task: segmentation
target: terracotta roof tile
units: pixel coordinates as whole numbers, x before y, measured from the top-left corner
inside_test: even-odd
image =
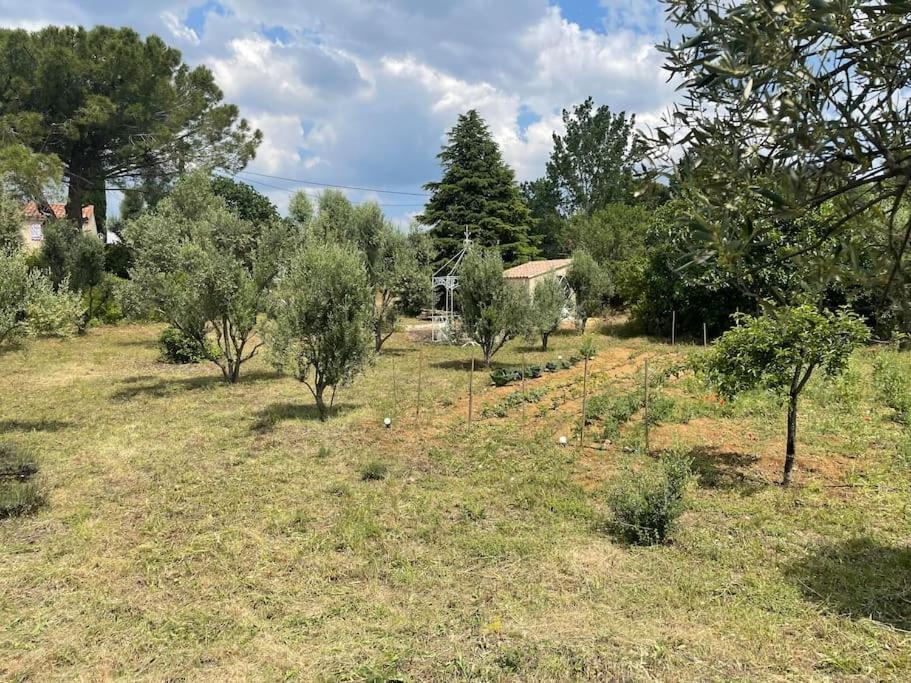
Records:
[[[569,266],[573,260],[570,259],[554,259],[550,260],[545,260],[533,261],[517,266],[505,270],[503,274],[504,278],[511,279],[524,279],[537,277],[556,270]]]
[[[28,218],[41,218],[42,216],[35,201],[29,201],[24,208],[24,212]],[[61,219],[65,217],[66,213],[66,204],[51,204],[50,207],[57,219]],[[89,205],[82,208],[82,215],[83,219],[90,219],[94,214],[94,205]]]

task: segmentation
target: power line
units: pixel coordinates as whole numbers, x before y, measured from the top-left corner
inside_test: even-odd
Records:
[[[297,192],[299,188],[290,188],[274,185],[261,181],[243,177],[238,174],[234,176],[234,177],[245,182],[285,192],[292,193]],[[398,203],[376,203],[381,207],[418,207],[425,205],[422,203],[402,204]],[[358,205],[369,202],[352,202],[353,204]]]
[[[246,174],[271,179],[329,188],[345,189],[359,191],[374,192],[384,194],[389,194],[422,197],[429,197],[430,193],[418,192],[394,191],[375,188],[353,186],[325,183],[295,178],[276,176],[248,171],[242,171]]]

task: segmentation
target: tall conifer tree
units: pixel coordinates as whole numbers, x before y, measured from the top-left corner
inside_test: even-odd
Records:
[[[532,218],[516,183],[513,170],[503,161],[501,153],[486,124],[475,109],[459,116],[458,122],[448,134],[448,142],[438,156],[443,170],[442,181],[428,183],[423,187],[433,194],[422,215],[418,216],[418,221],[431,227],[430,233],[433,238],[439,260],[444,261],[459,252],[467,229],[473,242],[482,246],[499,248],[505,262],[509,264],[526,262],[538,254],[529,236],[529,228]]]

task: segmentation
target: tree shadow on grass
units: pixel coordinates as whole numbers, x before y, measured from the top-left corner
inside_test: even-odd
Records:
[[[692,449],[687,455],[693,460],[693,471],[698,475],[700,487],[713,489],[735,491],[742,495],[752,495],[767,487],[769,483],[754,477],[744,470],[758,460],[757,455],[722,451],[717,448],[704,446]]]
[[[785,566],[784,574],[798,585],[806,599],[820,604],[828,611],[857,619],[868,618],[886,625],[904,630],[911,630],[911,548],[887,546],[871,538],[856,538],[841,542],[820,546],[812,550],[810,554]]]
[[[40,431],[54,432],[63,430],[72,427],[74,423],[69,421],[50,419],[21,420],[17,419],[9,419],[7,420],[0,420],[0,434],[12,431],[19,431],[23,432]]]
[[[122,383],[123,387],[112,393],[111,399],[115,401],[128,401],[141,396],[146,396],[154,398],[162,398],[177,392],[211,388],[221,386],[229,386],[220,374],[164,379],[153,376],[142,376],[126,378]],[[241,374],[237,386],[265,381],[274,380],[282,376],[278,373],[259,370]]]
[[[286,421],[319,421],[319,415],[315,403],[300,404],[296,403],[274,403],[257,412],[255,421],[250,430],[259,432],[270,431],[279,423]],[[329,420],[337,417],[357,408],[354,404],[337,404],[329,410]]]
[[[377,354],[379,358],[390,356],[401,357],[414,353],[413,349],[398,347],[392,347],[384,345],[378,354]]]

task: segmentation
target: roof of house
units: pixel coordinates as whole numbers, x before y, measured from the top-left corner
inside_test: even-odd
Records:
[[[534,278],[560,269],[569,266],[573,260],[569,259],[553,259],[551,260],[541,260],[528,262],[508,269],[504,271],[503,277],[509,279],[525,279]]]
[[[28,218],[39,219],[43,217],[39,210],[36,202],[30,201],[24,206],[24,212]],[[63,219],[66,215],[66,204],[50,204],[50,207],[57,219]],[[89,205],[82,208],[82,215],[83,219],[90,219],[94,214],[94,205]]]

